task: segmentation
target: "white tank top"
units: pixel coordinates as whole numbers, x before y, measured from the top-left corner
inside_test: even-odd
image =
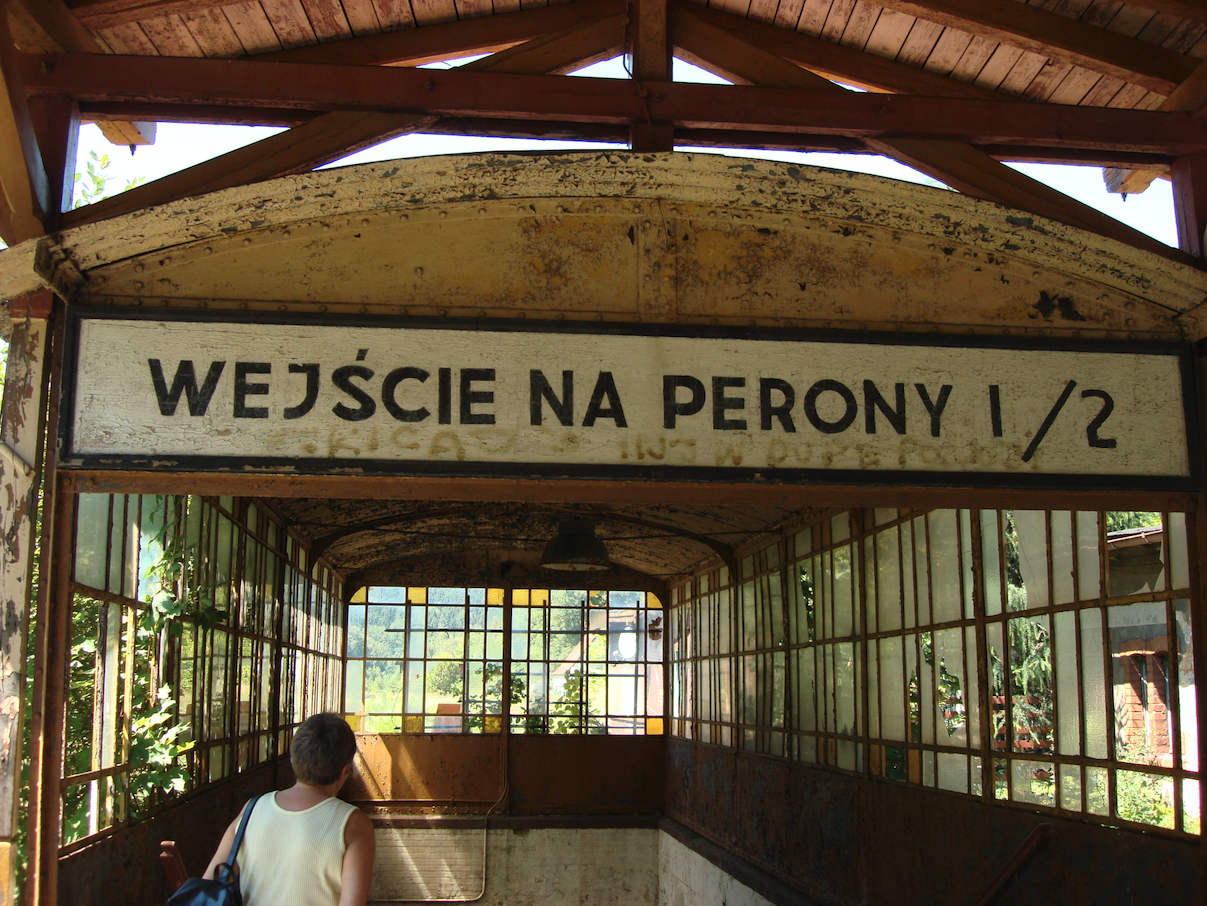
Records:
[[[337,906],[340,896],[345,824],[356,807],[333,797],[302,811],[288,811],[277,805],[275,794],[268,794],[258,800],[250,818],[237,860],[240,871],[240,885],[245,906]]]

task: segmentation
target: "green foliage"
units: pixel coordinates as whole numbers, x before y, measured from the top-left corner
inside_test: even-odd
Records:
[[[1161,525],[1161,514],[1156,512],[1108,512],[1105,514],[1106,528],[1107,533],[1128,529],[1147,527],[1156,527]]]
[[[226,611],[215,607],[211,590],[186,585],[190,564],[197,559],[197,545],[186,545],[182,534],[173,529],[166,518],[153,539],[162,553],[144,570],[144,577],[155,581],[157,589],[146,597],[148,606],[143,612],[143,628],[157,635],[166,629],[171,635],[180,635],[184,630],[184,625],[175,619],[189,614],[199,628],[208,629],[224,621],[227,616]]]
[[[111,178],[104,172],[112,164],[108,154],[99,155],[94,151],[89,151],[89,159],[85,165],[85,171],[74,173],[72,209],[100,201],[114,193],[107,188]],[[122,191],[126,191],[145,182],[145,177],[137,177],[127,183]]]
[[[181,743],[179,738],[189,730],[187,722],[176,722],[175,703],[169,686],[164,685],[157,690],[154,701],[147,710],[132,719],[129,761],[134,766],[128,779],[132,810],[136,817],[141,817],[153,803],[160,792],[182,793],[190,777],[187,767],[179,759],[194,746],[192,742]]]
[[[587,679],[582,668],[573,668],[565,674],[562,700],[551,703],[549,725],[550,733],[568,735],[581,735],[587,733],[605,733],[606,728],[589,701],[586,692]]]
[[[961,679],[947,670],[944,658],[940,658],[935,677],[935,699],[942,707],[944,725],[949,737],[965,726],[966,720],[963,704]],[[909,699],[911,734],[912,741],[921,743],[921,692],[919,671],[915,669],[909,680]],[[934,667],[933,635],[929,631],[921,634],[922,657],[927,666]]]
[[[84,172],[76,172],[74,176],[73,209],[98,201],[107,196],[106,187],[109,178],[104,172],[110,165],[111,161],[108,154],[98,155],[95,151],[91,151]]]

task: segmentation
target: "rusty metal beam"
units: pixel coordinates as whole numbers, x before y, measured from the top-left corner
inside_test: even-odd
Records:
[[[698,503],[704,498],[718,505],[773,505],[793,508],[870,506],[908,508],[945,507],[1042,509],[1048,506],[1062,509],[1186,511],[1198,499],[1193,493],[1149,493],[1122,489],[1050,491],[1012,487],[988,488],[869,487],[854,485],[789,484],[679,481],[652,483],[629,480],[550,479],[525,481],[502,478],[438,478],[427,476],[370,476],[242,475],[194,472],[74,470],[59,472],[67,490],[80,493],[126,493],[312,497],[542,502],[555,505],[570,501],[601,504]]]

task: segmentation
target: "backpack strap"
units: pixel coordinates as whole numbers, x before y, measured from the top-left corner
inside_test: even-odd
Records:
[[[234,864],[252,811],[260,796],[255,796],[249,803],[243,814],[231,849],[226,861],[218,865],[215,872],[216,880],[229,884],[234,878]]]

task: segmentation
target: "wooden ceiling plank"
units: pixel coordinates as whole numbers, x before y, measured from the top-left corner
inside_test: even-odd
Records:
[[[920,19],[915,18],[908,35],[895,56],[896,61],[916,67],[924,67],[934,48],[945,29],[940,25]]]
[[[774,22],[779,5],[778,0],[752,0],[747,13],[748,17],[760,22],[769,23]]]
[[[0,3],[0,206],[4,214],[4,231],[0,236],[9,246],[43,235],[45,231],[44,220],[57,205],[50,202],[50,187],[24,89],[18,56],[8,28],[7,4]]]
[[[1181,18],[1193,19],[1198,21],[1207,22],[1207,5],[1203,4],[1201,0],[1143,0],[1142,6],[1158,12]]]
[[[996,90],[1011,96],[1022,96],[1027,88],[1043,68],[1046,62],[1046,58],[1031,52],[1024,52],[1002,81],[996,86]]]
[[[1079,16],[1079,20],[1088,25],[1092,25],[1096,27],[1109,28],[1113,31],[1124,33],[1118,28],[1112,27],[1113,22],[1125,5],[1122,0],[1093,0]]]
[[[351,32],[351,27],[338,0],[301,0],[301,4],[319,42],[324,43],[345,39]]]
[[[1078,106],[1099,81],[1103,78],[1101,74],[1084,68],[1075,66],[1054,88],[1047,100],[1051,104]]]
[[[360,37],[379,33],[382,29],[377,13],[371,0],[343,0],[342,4],[343,10],[352,31],[353,36]]]
[[[824,26],[830,10],[835,0],[804,0],[796,27],[796,31],[813,36],[819,36]]]
[[[390,32],[395,30],[415,27],[414,17],[409,0],[371,0],[382,32]]]
[[[455,0],[458,20],[462,21],[473,18],[492,15],[494,11],[491,0]]]
[[[804,7],[804,0],[779,0],[772,24],[791,30],[797,30],[801,19],[802,11]]]
[[[953,28],[944,28],[924,65],[927,70],[946,76],[950,75],[974,37],[970,34]]]
[[[300,0],[261,0],[261,4],[283,48],[307,46],[317,43],[318,39],[302,5]]]
[[[457,21],[456,9],[454,0],[410,0],[417,27]]]
[[[863,51],[883,8],[867,0],[857,0],[846,23],[839,43],[845,46]]]
[[[834,0],[828,12],[824,23],[818,36],[827,41],[838,43],[849,19],[857,0]]]
[[[222,11],[240,42],[246,54],[256,55],[280,50],[282,46],[267,16],[258,0],[249,0],[249,2],[235,4],[225,7]]]
[[[113,52],[117,54],[148,56],[158,55],[158,51],[142,29],[140,25],[133,24],[119,26],[99,32]]]
[[[206,57],[205,53],[192,36],[178,15],[146,20],[141,25],[144,32],[154,45],[159,55],[171,57]]]
[[[975,84],[987,89],[996,91],[1026,53],[1018,49],[999,44],[993,51],[974,80]]]
[[[1038,101],[1045,102],[1060,83],[1074,68],[1068,64],[1046,61],[1031,83],[1024,90],[1022,96]]]
[[[988,99],[998,96],[993,92],[891,60],[864,53],[802,34],[797,34],[687,2],[673,2],[674,15],[705,23],[712,28],[727,31],[777,56],[822,75],[878,91],[946,97],[976,97]]]
[[[206,57],[211,58],[236,58],[244,55],[244,49],[240,39],[221,9],[208,9],[189,14],[183,14],[180,18]]]
[[[68,5],[76,18],[86,30],[93,32],[171,15],[178,15],[226,5],[226,0],[83,0],[83,2],[73,2]]]
[[[33,30],[42,36],[41,46],[44,52],[102,52],[102,48],[62,0],[10,0],[7,6],[10,19],[19,20],[24,28]]]
[[[1102,77],[1084,97],[1081,103],[1086,106],[1118,106],[1125,107],[1129,105],[1112,105],[1111,103],[1128,84],[1120,80],[1108,77]]]
[[[975,35],[950,74],[950,78],[967,83],[973,83],[984,68],[999,43]]]
[[[891,139],[869,141],[868,146],[907,164],[960,191],[1025,210],[1098,233],[1131,245],[1171,257],[1171,251],[1161,243],[1002,164],[975,148],[959,142]],[[798,76],[789,69],[793,64],[727,33],[708,34],[704,29],[675,28],[676,44],[709,59],[713,65],[722,67],[738,81],[779,84],[814,87],[816,77],[801,69]],[[698,33],[708,42],[695,43]]]
[[[305,124],[208,161],[72,212],[64,221],[74,224],[90,222],[193,195],[256,182],[295,172],[303,172],[399,134],[414,131],[433,121],[431,117],[338,112],[321,116]],[[624,43],[624,20],[617,15],[563,33],[536,40],[470,64],[465,68],[480,71],[538,72],[572,68],[580,61],[614,49]]]
[[[1122,36],[1114,32],[1086,25],[1062,15],[1010,0],[879,0],[886,6],[985,37],[1001,41],[1099,72],[1142,84],[1155,91],[1169,92],[1193,71],[1195,63],[1182,54]]]
[[[880,14],[864,48],[870,54],[883,58],[896,59],[911,31],[912,26],[917,20],[909,15],[890,9],[883,9]]]
[[[482,18],[413,28],[263,55],[261,59],[282,62],[306,62],[357,65],[393,64],[410,65],[494,52],[545,35],[585,26],[593,20],[620,14],[625,8],[624,0],[578,0],[574,3]]]

